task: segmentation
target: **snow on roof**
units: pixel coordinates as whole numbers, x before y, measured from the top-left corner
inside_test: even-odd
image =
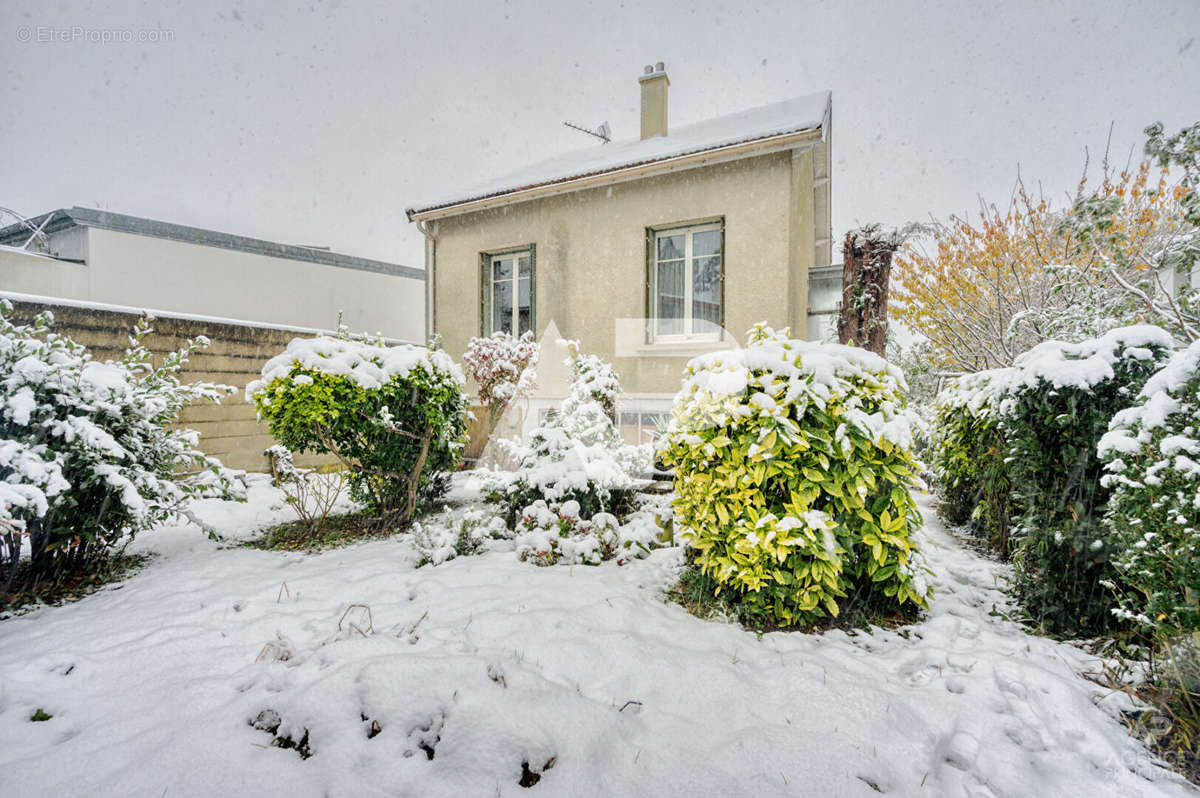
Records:
[[[409,216],[449,206],[521,191],[539,186],[557,183],[759,140],[822,128],[828,116],[831,100],[829,90],[795,98],[683,126],[666,135],[645,139],[626,139],[571,152],[542,161],[435,201],[421,204],[408,209]]]

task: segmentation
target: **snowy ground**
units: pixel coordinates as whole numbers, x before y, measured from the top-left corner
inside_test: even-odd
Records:
[[[544,773],[531,794],[631,796],[804,795],[1122,796],[1195,794],[1175,777],[1156,767],[1113,717],[1118,701],[1078,674],[1097,665],[1077,648],[1031,636],[988,612],[1004,599],[997,586],[1004,569],[965,550],[932,521],[925,538],[937,592],[929,619],[902,632],[755,635],[726,624],[700,621],[661,597],[679,565],[679,550],[667,549],[627,566],[534,568],[502,550],[415,570],[413,549],[403,537],[308,556],[218,546],[193,528],[161,529],[136,544],[161,555],[126,583],[71,604],[0,621],[0,793],[6,796],[249,796],[473,796],[522,795],[522,764]],[[262,486],[249,507],[206,505],[202,514],[221,529],[238,533],[287,513]],[[308,729],[311,758],[268,745],[272,736],[249,725],[264,710],[273,710],[296,740]],[[27,720],[39,706],[55,717],[44,723]]]

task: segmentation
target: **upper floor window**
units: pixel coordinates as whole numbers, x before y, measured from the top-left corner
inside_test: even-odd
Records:
[[[714,222],[682,227],[656,230],[652,232],[649,297],[652,334],[656,340],[667,340],[714,336],[719,334],[723,318],[723,222]]]
[[[534,250],[532,245],[524,249],[483,255],[483,331],[485,335],[500,331],[519,335],[534,329]]]

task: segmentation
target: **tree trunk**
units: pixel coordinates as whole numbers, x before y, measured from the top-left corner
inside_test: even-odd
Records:
[[[857,345],[882,356],[885,352],[885,345],[888,322],[887,315],[888,285],[893,254],[901,242],[900,235],[881,231],[880,225],[870,225],[848,232],[844,244],[843,284],[841,310],[838,325],[838,339],[840,343]]]
[[[418,457],[409,476],[408,482],[407,503],[401,521],[401,525],[407,525],[415,513],[417,506],[419,482],[430,447],[433,434],[433,425],[427,422],[421,438],[421,446]]]

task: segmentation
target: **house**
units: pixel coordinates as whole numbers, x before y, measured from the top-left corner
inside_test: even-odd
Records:
[[[285,244],[87,208],[58,209],[0,230],[0,292],[149,309],[159,313],[189,314],[218,319],[329,330],[337,326],[339,314],[349,327],[407,341],[424,341],[424,273],[422,269],[331,252],[320,248]]]
[[[426,236],[427,328],[455,358],[461,356],[471,337],[502,330],[581,339],[583,348],[614,362],[626,393],[620,411],[623,431],[637,435],[660,419],[678,388],[684,363],[697,354],[736,344],[747,329],[761,320],[804,337],[820,337],[829,315],[810,314],[810,280],[831,276],[830,185],[830,93],[818,93],[676,128],[669,127],[667,71],[661,62],[640,75],[641,127],[639,138],[603,143],[538,163],[487,183],[409,208],[406,214]]]

